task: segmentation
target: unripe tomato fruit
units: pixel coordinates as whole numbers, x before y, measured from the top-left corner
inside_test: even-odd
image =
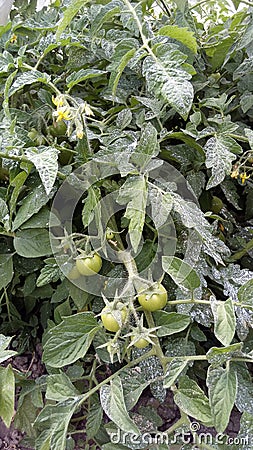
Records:
[[[105,306],[102,311],[101,314],[101,319],[104,326],[108,331],[117,332],[120,328],[120,326],[116,319],[113,316],[111,310],[112,312],[112,307]],[[126,318],[127,312],[127,308],[124,306],[122,306],[122,309],[118,309],[119,314],[120,312],[121,322],[124,322]]]
[[[111,231],[106,231],[106,239],[108,240],[112,240],[114,237],[114,233]]]
[[[145,338],[141,338],[133,344],[135,347],[141,349],[146,347],[150,344],[149,343]]]
[[[50,136],[56,137],[63,136],[65,135],[67,130],[67,126],[63,120],[60,121],[55,123],[55,124],[48,126],[48,132],[52,135]]]
[[[102,266],[102,261],[101,257],[97,254],[94,254],[94,255],[76,259],[76,267],[79,272],[81,275],[90,276],[96,275],[100,270]]]
[[[213,213],[218,214],[219,214],[224,205],[223,204],[222,200],[218,197],[217,196],[213,196],[211,206],[211,210],[212,208]]]
[[[167,292],[163,285],[159,284],[158,287],[159,293],[154,292],[152,295],[152,291],[147,292],[139,295],[138,300],[143,309],[151,312],[162,309],[166,305],[167,301]]]

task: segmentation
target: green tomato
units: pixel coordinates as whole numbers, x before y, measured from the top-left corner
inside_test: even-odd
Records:
[[[141,338],[133,344],[135,347],[141,349],[146,347],[150,344],[149,343],[145,338]],[[133,341],[133,338],[132,339]]]
[[[152,295],[152,290],[149,291],[138,296],[138,300],[143,309],[152,312],[164,308],[167,302],[167,292],[163,285],[159,284],[158,287],[159,292],[154,292]]]
[[[97,254],[93,254],[95,255],[84,257],[83,257],[76,259],[76,267],[79,272],[81,275],[90,276],[96,275],[100,270],[102,266],[102,260],[100,256]]]
[[[67,126],[63,120],[60,121],[55,123],[55,124],[48,126],[48,132],[52,135],[50,136],[56,137],[63,136],[65,135],[67,130]]]
[[[104,307],[101,313],[101,319],[104,326],[106,330],[113,332],[117,332],[120,328],[120,325],[117,320],[113,317],[112,313],[113,309],[113,305],[112,304]],[[113,310],[118,312],[120,314],[121,322],[124,322],[126,318],[127,314],[127,308],[121,303],[117,305],[119,307]],[[122,306],[120,310],[119,306]]]
[[[114,234],[111,230],[107,230],[106,233],[106,239],[108,240],[112,240],[113,239],[115,235]]]
[[[216,214],[219,214],[224,205],[223,204],[222,200],[218,197],[217,196],[213,196],[211,206],[212,212]]]

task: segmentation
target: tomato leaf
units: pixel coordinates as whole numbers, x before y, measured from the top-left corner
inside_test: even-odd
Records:
[[[43,359],[45,363],[51,367],[63,367],[74,362],[80,358],[84,357],[90,346],[94,336],[99,328],[93,313],[87,312],[83,312],[65,318],[60,324],[48,330],[47,337],[44,346],[44,350]],[[65,339],[67,335],[69,339]]]
[[[138,428],[132,420],[129,415],[126,408],[123,391],[122,383],[121,379],[116,375],[109,385],[105,385],[101,387],[100,392],[100,398],[101,404],[103,409],[107,415],[119,428],[127,433],[132,433],[139,434],[140,432]]]
[[[164,382],[164,388],[168,389],[169,388],[176,382],[178,378],[185,370],[188,364],[188,360],[182,359],[175,359],[168,363],[168,364],[166,368]]]
[[[163,270],[170,275],[173,280],[179,287],[193,291],[200,286],[200,279],[198,275],[194,269],[187,263],[176,257],[162,256],[162,262]]]
[[[233,302],[231,298],[230,298],[224,302],[220,301],[211,302],[211,306],[214,317],[214,333],[218,340],[225,346],[230,344],[234,336],[235,331],[236,323],[234,308]]]
[[[9,429],[14,413],[15,388],[15,380],[13,370],[10,364],[8,367],[0,367],[0,415],[4,422]]]
[[[237,390],[237,376],[235,371],[231,370],[230,366],[226,366],[225,370],[221,367],[215,369],[211,367],[208,368],[207,383],[211,409],[214,420],[215,427],[218,432],[223,433],[226,428],[228,424],[231,412],[236,398]]]
[[[185,330],[191,322],[190,316],[185,315],[174,312],[158,311],[153,313],[154,318],[156,326],[160,328],[157,331],[157,335],[160,337],[164,336],[168,336],[179,332]]]
[[[213,419],[208,399],[204,393],[195,381],[191,379],[187,376],[182,376],[179,382],[179,386],[174,396],[175,403],[177,404],[179,408],[183,410],[185,413],[199,421],[208,426],[213,426]]]

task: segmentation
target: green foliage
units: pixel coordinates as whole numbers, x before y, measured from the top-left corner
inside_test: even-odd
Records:
[[[253,297],[253,161],[252,10],[241,3],[216,0],[192,3],[185,0],[134,3],[128,0],[97,1],[57,0],[39,12],[35,12],[35,2],[16,0],[9,24],[0,28],[0,250],[0,416],[8,428],[15,414],[14,426],[24,432],[35,450],[73,450],[75,431],[82,427],[81,448],[165,450],[164,444],[155,442],[154,435],[167,427],[168,446],[176,433],[179,449],[191,449],[181,442],[180,433],[194,431],[190,422],[214,428],[227,439],[226,430],[235,406],[241,414],[238,438],[253,435],[252,343]],[[46,370],[37,380],[11,366],[16,355],[33,351],[38,342],[42,344],[42,358]],[[170,428],[161,413],[169,389],[178,410],[178,421]],[[153,312],[143,309],[137,299],[142,293],[147,301],[160,295],[161,283],[166,304],[163,309]],[[81,274],[75,260],[101,258],[98,273]],[[101,312],[110,303],[116,325],[111,333],[102,326]],[[134,347],[139,339],[149,344],[143,348]],[[225,444],[212,444],[206,448],[223,449]],[[155,397],[144,406],[143,396]],[[146,432],[150,435],[151,442],[142,441]]]

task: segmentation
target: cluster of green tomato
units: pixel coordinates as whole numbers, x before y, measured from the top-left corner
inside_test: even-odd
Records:
[[[105,329],[111,332],[117,332],[121,328],[120,323],[124,324],[128,315],[127,305],[119,301],[117,302],[111,301],[113,302],[108,302],[101,312],[101,319]],[[139,293],[137,299],[144,311],[153,312],[164,308],[167,302],[167,291],[161,283],[156,283],[154,288],[152,287],[145,291]],[[76,257],[75,265],[69,273],[69,278],[73,280],[77,279],[81,276],[92,276],[97,274],[100,270],[102,266],[102,258],[96,253],[87,256],[81,254],[77,259]],[[149,341],[141,337],[137,341],[135,340],[133,345],[138,348],[143,348],[149,345]],[[112,237],[107,236],[110,240]]]
[[[167,302],[167,292],[163,285],[158,284],[152,293],[152,289],[139,294],[137,298],[138,302],[142,307],[144,311],[148,311],[153,312],[164,308]],[[101,319],[104,326],[106,330],[113,332],[117,332],[120,328],[118,321],[114,316],[115,308],[113,301],[102,309],[101,315]],[[120,314],[120,318],[121,324],[125,322],[127,315],[127,309],[126,305],[119,301],[116,305],[116,311]],[[134,346],[138,348],[143,348],[147,346],[150,342],[144,338],[140,337],[139,339],[134,341]]]

